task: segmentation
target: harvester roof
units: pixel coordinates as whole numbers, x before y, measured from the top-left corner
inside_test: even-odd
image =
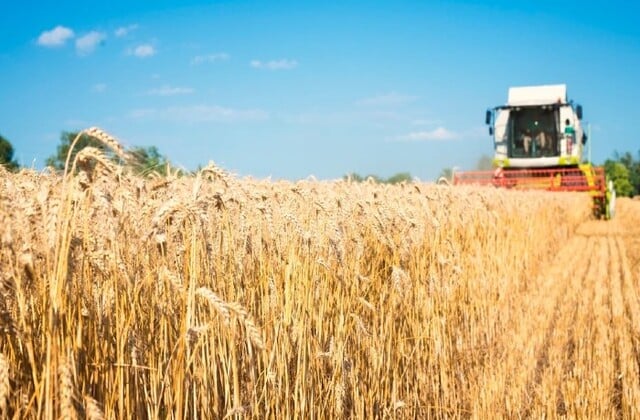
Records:
[[[524,106],[545,105],[558,103],[567,104],[567,89],[565,84],[560,84],[558,85],[545,85],[537,86],[515,87],[509,88],[508,99],[507,106]]]

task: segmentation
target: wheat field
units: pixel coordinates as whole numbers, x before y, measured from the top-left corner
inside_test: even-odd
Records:
[[[532,192],[416,184],[387,185],[313,180],[290,182],[237,178],[212,164],[194,175],[141,178],[130,174],[91,149],[69,162],[68,175],[29,171],[11,174],[0,168],[0,415],[7,418],[172,419],[247,418],[467,418],[520,417],[637,418],[640,404],[640,201],[619,199],[617,219],[609,222],[591,220],[589,197],[583,194]]]

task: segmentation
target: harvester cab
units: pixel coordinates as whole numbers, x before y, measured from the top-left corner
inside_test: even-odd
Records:
[[[549,86],[511,87],[509,91],[507,104],[487,111],[486,119],[494,139],[494,166],[504,168],[544,168],[556,166],[575,166],[581,163],[582,151],[586,138],[581,124],[582,108],[567,100],[566,85],[551,85]]]
[[[594,167],[588,162],[583,162],[583,149],[588,139],[582,127],[583,108],[568,99],[566,84],[537,86],[513,87],[509,88],[507,104],[487,110],[485,120],[493,139],[494,153],[493,163],[495,171],[455,172],[453,180],[454,184],[487,184],[502,187],[524,189],[541,189],[555,191],[580,191],[588,193],[593,197],[594,213],[599,217],[608,218],[612,216],[615,193],[606,179],[603,168]]]

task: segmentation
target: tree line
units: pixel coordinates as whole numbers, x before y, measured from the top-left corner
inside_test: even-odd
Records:
[[[640,149],[636,158],[629,152],[621,153],[617,152],[603,163],[608,179],[613,181],[618,196],[633,196],[640,195]],[[128,164],[135,173],[142,175],[153,173],[165,175],[170,162],[166,156],[162,155],[156,146],[134,146],[128,151],[132,159]],[[71,144],[77,136],[78,132],[62,132],[56,152],[46,159],[46,165],[59,170],[63,170]],[[393,184],[412,181],[414,177],[408,172],[400,172],[386,178],[375,175],[363,176],[357,173],[345,174],[344,179],[354,182],[360,182],[371,180],[377,183],[386,183]],[[10,141],[0,135],[0,164],[10,171],[17,171],[21,166],[15,158],[15,151]],[[109,155],[110,152],[102,142],[86,134],[81,135],[71,155],[71,162],[79,151],[86,147],[94,147]],[[492,159],[488,156],[484,155],[479,158],[475,169],[480,170],[492,169]],[[451,178],[453,172],[453,168],[444,168],[438,177]],[[109,156],[115,161],[116,156]]]
[[[399,172],[387,178],[381,177],[377,175],[372,174],[364,176],[357,173],[350,173],[342,177],[346,180],[353,182],[364,182],[370,180],[376,183],[382,183],[395,184],[403,182],[411,182],[413,179],[412,175],[408,172]]]
[[[613,181],[617,196],[626,196],[628,197],[640,195],[640,150],[638,150],[637,159],[630,152],[626,152],[622,154],[615,152],[613,159],[607,159],[604,164],[605,171],[609,179]]]
[[[166,156],[162,155],[156,146],[134,146],[127,151],[131,158],[127,165],[131,168],[133,172],[142,175],[147,175],[151,173],[157,173],[161,175],[166,175],[167,169],[170,163]],[[57,170],[64,170],[65,165],[71,145],[78,136],[79,132],[70,132],[64,131],[60,137],[60,142],[57,147],[55,153],[48,157],[45,162],[46,165]],[[101,151],[106,155],[113,160],[118,160],[117,156],[102,142],[86,133],[81,133],[71,153],[70,160],[72,162],[78,152],[86,147],[93,147]],[[15,158],[15,151],[10,141],[0,135],[0,164],[10,171],[15,171],[21,167]]]

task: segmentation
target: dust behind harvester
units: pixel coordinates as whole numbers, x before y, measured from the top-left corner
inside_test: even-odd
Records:
[[[611,183],[607,183],[604,169],[582,161],[583,149],[588,139],[582,127],[582,107],[567,100],[566,85],[546,85],[544,86],[514,87],[509,89],[508,101],[506,105],[496,107],[487,111],[486,121],[494,141],[494,171],[454,172],[454,184],[476,184],[519,189],[539,189],[553,191],[574,191],[588,193],[593,197],[594,212],[598,217],[609,218],[613,215],[613,207],[615,196]]]

